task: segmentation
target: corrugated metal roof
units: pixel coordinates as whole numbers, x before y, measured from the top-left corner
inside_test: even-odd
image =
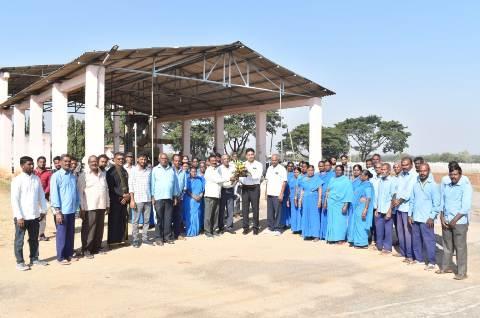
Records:
[[[151,107],[152,69],[155,62],[155,70],[161,74],[153,79],[155,116],[162,116],[187,114],[191,112],[223,110],[240,105],[271,103],[279,98],[279,86],[283,83],[284,91],[283,100],[291,100],[309,97],[321,97],[335,94],[334,92],[275,63],[240,42],[235,42],[230,44],[213,46],[167,47],[118,50],[112,53],[106,62],[105,99],[106,104],[120,105],[126,109],[149,113]],[[0,105],[5,108],[21,102],[29,96],[41,93],[54,83],[66,80],[84,72],[85,67],[90,64],[100,65],[108,51],[85,52],[71,62],[60,67],[29,85]],[[83,102],[83,94],[71,92],[68,99]],[[223,81],[229,70],[231,81],[224,86],[214,84]],[[227,59],[232,67],[224,70],[224,62],[218,59]],[[246,80],[258,89],[247,88],[244,84]],[[209,73],[208,81],[202,81],[203,75]],[[250,69],[248,79],[246,79],[246,68]]]

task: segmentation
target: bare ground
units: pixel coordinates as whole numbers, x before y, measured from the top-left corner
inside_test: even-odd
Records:
[[[22,272],[15,271],[13,252],[13,228],[7,187],[0,183],[0,206],[4,207],[0,217],[0,317],[60,317],[125,317],[135,315],[159,317],[227,317],[301,317],[305,316],[332,317],[363,316],[376,317],[432,317],[443,316],[480,317],[480,232],[479,217],[471,225],[469,233],[469,280],[455,282],[450,275],[439,276],[423,270],[423,266],[415,265],[408,266],[395,257],[381,256],[370,250],[355,250],[345,246],[333,246],[322,243],[305,242],[298,237],[286,232],[280,237],[265,235],[227,235],[211,240],[201,237],[192,238],[172,246],[117,249],[105,255],[96,256],[94,260],[81,259],[70,266],[60,266],[54,261],[55,241],[41,242],[41,256],[51,261],[49,266]],[[51,234],[54,226],[49,216],[47,232]],[[475,199],[477,210],[480,205],[480,196],[477,192]],[[27,242],[23,253],[28,257]],[[76,246],[80,245],[77,233]]]

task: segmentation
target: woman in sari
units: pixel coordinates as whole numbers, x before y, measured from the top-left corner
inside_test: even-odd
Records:
[[[355,187],[352,205],[353,211],[351,236],[349,240],[350,244],[356,248],[368,248],[368,240],[370,229],[370,225],[373,219],[373,209],[374,193],[373,186],[368,180],[373,176],[370,171],[364,169],[360,176],[360,183]]]
[[[344,167],[341,165],[337,165],[335,169],[335,177],[331,179],[327,188],[326,200],[327,216],[327,226],[326,241],[330,243],[344,244],[346,239],[347,232],[348,212],[348,208],[353,199],[353,189],[351,181],[344,174]]]
[[[361,183],[360,174],[362,173],[362,169],[361,165],[357,164],[353,166],[353,175],[352,186],[354,193],[357,186]],[[352,238],[352,229],[353,219],[352,221],[353,215],[353,204],[350,204],[349,208],[348,217],[348,221],[347,238],[348,242],[351,242]]]
[[[291,229],[294,234],[298,234],[301,233],[302,227],[302,213],[300,208],[298,205],[299,190],[298,187],[299,177],[301,173],[301,169],[299,167],[295,167],[293,173],[288,175],[287,181],[289,190],[289,197],[287,201],[287,205],[290,209],[290,221]]]
[[[298,207],[302,208],[302,235],[305,240],[308,239],[313,238],[314,242],[320,240],[320,213],[323,181],[319,177],[314,175],[315,171],[313,165],[309,165],[307,169],[307,175],[302,178],[299,182],[299,187],[301,190]]]
[[[322,198],[321,221],[321,239],[326,239],[327,227],[328,219],[327,215],[326,202],[325,198],[327,191],[327,187],[331,179],[335,177],[335,172],[332,168],[331,162],[328,160],[324,160],[324,171],[319,171],[319,175],[323,182],[322,189]]]
[[[186,229],[186,236],[190,237],[199,235],[202,225],[201,220],[203,219],[202,212],[202,205],[204,190],[204,183],[201,177],[197,176],[197,170],[194,166],[190,170],[190,175],[186,181],[186,187],[183,204],[183,210],[184,221]]]

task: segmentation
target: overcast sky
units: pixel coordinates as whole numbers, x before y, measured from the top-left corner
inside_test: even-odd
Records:
[[[143,47],[221,44],[240,40],[274,61],[334,91],[338,94],[324,99],[324,120],[326,125],[331,125],[348,117],[377,114],[388,120],[395,119],[407,126],[412,135],[409,140],[411,154],[467,150],[473,153],[480,153],[480,97],[480,1],[226,1],[138,1],[5,1],[2,5],[2,23],[0,59],[0,66],[67,63],[85,51],[107,50],[116,43],[121,49]],[[288,110],[287,124],[291,128],[308,120],[307,109]]]

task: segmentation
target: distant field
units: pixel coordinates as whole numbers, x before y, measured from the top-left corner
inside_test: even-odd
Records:
[[[474,191],[479,191],[480,193],[480,174],[478,173],[465,173],[464,175],[468,177],[473,185]],[[446,174],[437,173],[433,173],[434,176],[436,181],[439,182],[440,182],[441,178]]]

